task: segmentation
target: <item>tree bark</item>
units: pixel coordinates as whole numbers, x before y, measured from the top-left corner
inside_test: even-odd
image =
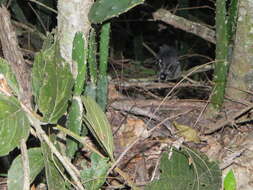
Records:
[[[253,4],[252,0],[239,0],[239,11],[238,16],[236,36],[234,50],[233,54],[232,63],[230,67],[228,80],[226,94],[228,96],[234,96],[232,97],[238,100],[248,98],[248,92],[246,91],[253,90],[253,28]]]

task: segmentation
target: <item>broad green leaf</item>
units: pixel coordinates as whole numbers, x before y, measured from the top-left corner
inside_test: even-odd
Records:
[[[86,114],[84,116],[87,126],[92,133],[100,144],[105,150],[108,154],[111,159],[113,160],[113,150],[114,152],[113,137],[111,127],[107,119],[105,114],[101,109],[99,105],[90,97],[89,96],[85,97],[81,97],[81,98],[86,110]]]
[[[43,121],[50,123],[56,123],[61,116],[66,112],[67,108],[68,101],[71,96],[72,89],[74,81],[68,64],[60,57],[59,52],[59,48],[57,44],[55,44],[50,48],[45,50],[36,55],[35,62],[32,72],[32,77],[33,91],[35,96],[35,100],[41,113],[43,114]]]
[[[81,99],[79,96],[77,97],[74,96],[69,111],[67,123],[66,125],[68,129],[77,134],[80,135],[82,126],[82,122],[83,106]],[[68,136],[66,143],[66,151],[69,158],[73,158],[74,155],[78,148],[78,142],[72,138]]]
[[[42,147],[43,157],[45,168],[47,183],[48,189],[51,190],[65,190],[66,188],[65,184],[66,184],[64,179],[62,175],[64,173],[64,169],[60,162],[59,161],[52,153],[49,148],[47,144],[43,143],[42,142]],[[51,134],[50,138],[53,143],[55,138]]]
[[[0,74],[4,75],[5,78],[9,86],[12,90],[17,97],[19,94],[19,87],[15,76],[10,67],[10,66],[6,60],[0,57]]]
[[[160,163],[160,170],[161,172],[159,180],[154,181],[145,188],[148,190],[158,189],[161,190],[183,190],[181,189],[190,190],[219,190],[221,186],[221,172],[217,163],[208,161],[207,157],[201,154],[195,152],[191,150],[179,150],[173,149],[173,153],[171,158],[169,159],[167,153],[163,153]]]
[[[236,180],[234,174],[232,170],[230,170],[225,177],[224,182],[224,190],[236,190]]]
[[[19,155],[13,162],[9,171],[8,172],[8,189],[11,190],[19,190],[23,189],[23,168],[22,164],[21,155]],[[40,148],[32,148],[28,150],[29,163],[30,171],[30,182],[33,182],[36,176],[40,173],[44,166],[43,160],[43,156]]]
[[[21,106],[16,98],[12,97],[5,96],[0,94],[0,140],[0,156],[2,156],[6,155],[12,150],[19,145],[20,141],[22,138],[27,139],[29,134],[29,129],[30,125],[27,117],[25,112],[22,110]]]
[[[113,17],[118,16],[123,13],[126,12],[132,8],[144,2],[144,0],[103,0],[99,0],[94,3],[93,4],[88,15],[90,22],[95,23],[101,23],[106,20]]]
[[[111,165],[108,162],[109,159],[107,158],[101,158],[98,154],[94,153],[91,156],[91,166],[87,168],[87,164],[83,163],[82,164],[83,168],[81,171],[81,176],[82,182],[86,188],[86,189],[91,190],[99,190],[100,188],[104,183],[106,179],[108,169],[109,169]]]

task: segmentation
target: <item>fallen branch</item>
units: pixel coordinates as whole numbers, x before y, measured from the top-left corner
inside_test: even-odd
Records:
[[[186,19],[182,17],[177,16],[173,14],[169,11],[164,9],[160,9],[153,13],[153,16],[154,20],[159,20],[171,25],[175,27],[185,31],[196,35],[214,44],[216,43],[215,35],[215,31],[199,23],[193,22]]]
[[[225,118],[223,118],[219,120],[215,123],[207,127],[209,128],[203,133],[206,135],[213,133],[222,128],[228,125],[230,125],[236,122],[234,121],[238,118],[252,109],[253,109],[253,104],[251,104],[247,106],[247,107],[240,111],[236,113],[231,116],[230,116],[225,120],[223,119]]]

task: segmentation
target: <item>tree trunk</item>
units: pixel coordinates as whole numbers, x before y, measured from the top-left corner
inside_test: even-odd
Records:
[[[237,100],[242,100],[248,97],[246,91],[253,90],[253,28],[253,4],[252,0],[239,0],[239,9],[237,27],[235,43],[233,56],[232,63],[230,67],[228,80],[226,92],[226,95],[231,97]]]
[[[85,47],[87,47],[88,37],[91,26],[91,25],[88,19],[88,15],[90,8],[93,3],[93,0],[77,0],[73,1],[67,0],[59,0],[58,3],[58,35],[60,43],[61,56],[71,65],[71,68],[73,68],[72,61],[72,45],[74,37],[76,32],[83,32],[85,38],[86,44],[85,42]],[[75,74],[75,71],[71,73]]]

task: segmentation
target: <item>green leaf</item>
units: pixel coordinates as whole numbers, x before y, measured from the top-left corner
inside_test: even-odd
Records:
[[[168,153],[163,153],[160,163],[160,171],[161,169],[160,179],[153,182],[145,189],[174,190],[183,190],[181,189],[189,190],[187,189],[196,190],[216,190],[220,189],[221,185],[221,172],[217,164],[218,163],[208,161],[207,157],[201,154],[195,152],[191,150],[179,150],[173,149],[173,153],[171,159],[168,159]]]
[[[236,190],[236,180],[234,174],[232,170],[230,170],[225,177],[224,182],[224,190]]]
[[[138,5],[143,3],[145,1],[143,0],[103,0],[99,0],[94,3],[93,4],[88,15],[89,19],[91,23],[101,23],[106,20],[113,17],[118,16],[123,13]]]
[[[59,54],[59,47],[56,43],[50,48],[45,50],[36,55],[35,62],[32,72],[32,81],[33,91],[35,96],[35,100],[41,113],[43,114],[43,121],[50,123],[56,123],[59,118],[66,112],[67,108],[68,101],[71,96],[72,89],[74,81],[68,64],[63,60]]]
[[[77,134],[80,135],[82,126],[82,122],[83,106],[82,102],[79,96],[77,97],[74,96],[72,102],[68,116],[67,124],[66,125],[68,129]],[[78,142],[72,138],[68,136],[66,143],[66,151],[69,158],[73,158],[74,155],[78,148]]]
[[[83,169],[81,170],[81,174],[82,182],[88,190],[98,190],[104,183],[106,179],[108,169],[110,168],[110,164],[108,162],[109,159],[107,158],[101,158],[98,154],[94,153],[91,156],[91,167],[88,168],[85,163],[81,164],[83,165]]]
[[[89,36],[88,53],[88,63],[90,76],[91,84],[94,85],[96,84],[97,78],[97,62],[96,57],[97,51],[96,34],[96,33],[94,29],[95,28],[91,28],[91,30]]]
[[[49,148],[47,144],[43,143],[42,144],[42,149],[44,162],[46,175],[48,189],[51,190],[65,190],[66,188],[65,184],[66,184],[64,179],[62,175],[64,173],[64,169],[60,162],[59,161],[52,153]],[[55,136],[52,136],[51,134],[50,138],[52,142],[55,142]],[[62,173],[59,172],[61,171]]]
[[[96,94],[97,98],[97,102],[100,106],[103,111],[105,111],[106,110],[108,94],[108,81],[107,76],[100,76],[98,81],[97,82],[97,90]]]
[[[28,23],[28,21],[26,17],[22,8],[18,3],[18,1],[13,1],[11,4],[10,8],[12,11],[13,17],[22,23]]]
[[[19,155],[13,162],[9,171],[8,172],[8,189],[11,190],[19,190],[23,189],[23,168],[22,164],[21,155]],[[40,148],[32,148],[28,150],[29,163],[30,171],[30,182],[34,182],[33,181],[38,174],[40,173],[44,166],[43,160],[43,156]]]
[[[97,85],[95,83],[91,82],[87,83],[85,90],[85,93],[84,94],[93,98],[94,99],[96,99],[97,87]]]
[[[84,116],[87,126],[97,140],[100,144],[105,150],[108,154],[111,159],[113,160],[113,150],[114,152],[113,137],[111,127],[104,113],[101,109],[99,105],[90,97],[89,96],[85,97],[81,97],[81,98],[86,110],[86,114]]]
[[[5,96],[0,94],[0,140],[1,138],[0,145],[0,156],[2,156],[6,155],[12,150],[19,145],[20,141],[22,138],[27,139],[29,134],[29,129],[30,125],[27,117],[25,112],[22,110],[21,106],[18,101],[18,100],[13,97],[11,97]]]
[[[77,64],[77,75],[75,83],[74,94],[75,95],[81,95],[82,91],[83,93],[84,83],[86,78],[87,58],[87,51],[85,48],[85,40],[82,32],[77,32],[75,35],[73,43],[72,58],[72,59],[74,62],[74,64]]]
[[[20,95],[19,94],[19,88],[16,78],[11,69],[10,66],[6,60],[0,57],[0,74],[3,74],[8,84],[16,96]]]

